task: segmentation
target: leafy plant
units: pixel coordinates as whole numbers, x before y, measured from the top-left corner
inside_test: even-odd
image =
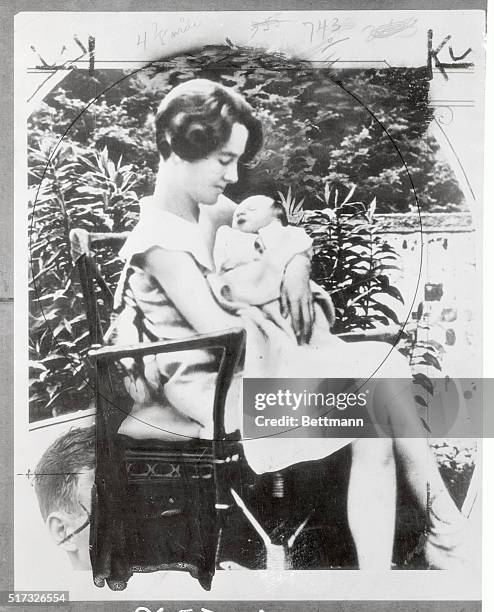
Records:
[[[89,403],[93,394],[86,380],[87,365],[86,356],[89,341],[86,318],[82,308],[82,298],[74,282],[70,248],[69,232],[72,227],[80,227],[92,231],[108,231],[126,229],[134,223],[137,213],[137,196],[132,189],[135,179],[132,166],[109,160],[106,149],[83,155],[77,146],[62,144],[54,149],[45,144],[30,150],[30,172],[33,185],[30,191],[29,212],[30,277],[30,419],[35,420],[75,410]],[[105,275],[111,282],[115,282],[120,267],[113,253],[105,253]]]
[[[238,184],[230,186],[227,195],[238,201],[252,192],[274,195],[282,191],[291,221],[305,224],[315,241],[314,278],[332,293],[339,316],[335,331],[369,327],[397,320],[391,301],[402,297],[389,283],[387,273],[395,263],[396,253],[377,237],[373,220],[375,203],[366,204],[369,192],[376,196],[380,212],[406,210],[415,205],[406,170],[392,143],[397,143],[421,195],[421,209],[460,210],[464,202],[451,170],[444,166],[437,175],[436,144],[425,133],[432,116],[428,100],[429,81],[420,69],[350,70],[331,72],[259,50],[210,46],[130,75],[121,70],[74,71],[55,88],[29,119],[29,212],[31,340],[31,420],[77,409],[91,398],[84,375],[84,357],[88,342],[80,298],[73,283],[68,231],[76,226],[92,231],[123,231],[131,228],[137,219],[139,198],[150,193],[158,163],[152,117],[161,99],[174,85],[194,77],[210,78],[241,91],[265,126],[265,146],[257,162],[240,168]],[[104,252],[104,276],[112,286],[120,269],[114,253]]]
[[[358,329],[376,328],[376,324],[388,325],[392,322],[399,323],[396,313],[386,302],[386,296],[404,302],[398,289],[390,284],[388,271],[397,268],[397,255],[394,249],[377,234],[374,219],[376,204],[375,198],[368,204],[351,199],[355,191],[355,186],[350,186],[343,197],[340,189],[326,182],[322,193],[318,196],[325,207],[315,211],[306,211],[303,218],[303,225],[313,239],[313,278],[331,294],[337,313],[337,319],[333,331],[337,333]]]
[[[431,444],[440,466],[441,474],[452,496],[460,508],[468,491],[468,487],[475,467],[476,447],[472,447],[472,441],[463,439],[453,439],[446,441],[437,441]]]
[[[337,318],[332,332],[341,333],[356,329],[372,329],[379,325],[402,324],[392,306],[397,300],[403,304],[403,298],[399,290],[390,283],[389,271],[398,269],[398,256],[395,250],[378,235],[375,223],[376,197],[368,204],[353,199],[357,187],[351,185],[342,193],[338,187],[326,182],[319,198],[324,207],[317,211],[302,211],[302,202],[297,202],[290,188],[282,200],[292,222],[302,224],[313,238],[313,278],[331,294],[337,311]],[[415,325],[401,326],[398,349],[409,359],[416,391],[415,399],[419,409],[427,407],[427,396],[433,394],[433,384],[427,373],[431,367],[440,371],[442,346],[427,337],[428,323],[422,320],[422,306],[420,304]],[[427,422],[423,419],[424,426],[428,429]]]
[[[290,224],[298,224],[303,220],[304,214],[303,206],[305,198],[298,200],[295,198],[292,192],[291,186],[290,186],[286,195],[285,196],[282,192],[278,192],[279,198],[286,212],[288,220]]]
[[[82,146],[108,150],[111,159],[130,161],[138,168],[136,188],[139,195],[149,194],[158,162],[154,140],[152,117],[164,95],[176,84],[194,77],[210,78],[241,91],[265,126],[265,145],[258,163],[242,170],[238,184],[230,187],[230,196],[240,200],[252,187],[273,195],[291,185],[297,199],[305,197],[305,209],[318,209],[317,197],[323,177],[336,185],[357,184],[356,199],[366,201],[369,193],[376,195],[380,212],[405,211],[417,206],[411,182],[419,194],[421,210],[462,210],[464,199],[451,169],[437,157],[438,143],[426,133],[433,115],[429,100],[429,82],[426,70],[401,68],[344,70],[314,69],[313,65],[255,49],[211,45],[137,72],[127,73],[121,70],[98,70],[90,77],[82,71],[74,71],[46,98],[45,103],[29,118],[30,144],[58,136]]]

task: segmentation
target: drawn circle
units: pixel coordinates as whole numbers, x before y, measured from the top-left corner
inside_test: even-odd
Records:
[[[400,333],[410,320],[414,303],[418,293],[423,261],[423,249],[424,245],[422,237],[423,232],[420,201],[411,175],[404,158],[397,143],[380,119],[376,115],[355,93],[347,89],[343,83],[337,79],[329,78],[333,85],[340,88],[366,111],[371,119],[380,126],[383,136],[388,139],[405,170],[417,209],[419,222],[419,231],[421,235],[418,268],[417,281],[411,303],[400,330]],[[90,101],[77,115],[69,125],[51,152],[46,166],[41,178],[33,204],[33,214],[28,234],[29,238],[30,264],[32,270],[32,237],[35,220],[35,212],[41,188],[52,159],[56,154],[64,139],[74,127],[88,109],[96,102],[103,97],[114,87],[143,70],[159,67],[164,60],[159,60],[137,69],[123,76],[107,87]],[[65,357],[68,364],[73,368],[74,364],[64,348],[59,343],[53,332],[45,315],[43,304],[39,302],[39,306],[41,313],[47,324],[54,344]],[[379,364],[378,362],[374,370],[362,384],[374,378],[397,345],[400,335]],[[105,397],[105,401],[121,412],[139,421],[138,417],[131,415],[121,408],[113,403],[112,398]],[[38,300],[39,296],[35,278],[31,283]],[[261,438],[279,436],[280,433],[257,437]],[[182,434],[161,430],[179,436]],[[280,434],[287,432],[296,428],[289,428]],[[159,427],[143,422],[147,425],[160,429]],[[90,381],[86,378],[86,384],[91,385]],[[330,414],[331,410],[324,414]]]

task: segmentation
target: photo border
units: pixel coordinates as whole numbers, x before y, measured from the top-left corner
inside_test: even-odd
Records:
[[[329,4],[321,1],[271,1],[268,7],[255,0],[233,0],[227,4],[213,0],[189,0],[178,3],[162,0],[142,0],[137,8],[126,0],[94,0],[90,2],[75,0],[43,0],[42,5],[34,0],[17,0],[13,3],[3,0],[8,4],[0,6],[2,40],[1,40],[4,62],[1,80],[2,96],[0,119],[4,144],[1,154],[3,184],[0,196],[4,214],[2,218],[2,240],[0,244],[1,262],[0,304],[1,328],[0,375],[4,381],[1,410],[2,418],[0,440],[0,457],[3,466],[0,493],[3,503],[2,522],[4,539],[3,552],[0,563],[1,574],[0,583],[2,589],[13,588],[13,477],[13,419],[14,409],[13,386],[13,331],[14,315],[13,292],[13,269],[14,251],[12,226],[13,222],[14,181],[13,177],[14,149],[13,126],[13,75],[14,65],[13,48],[14,16],[23,11],[59,11],[63,12],[84,11],[92,12],[105,11],[145,12],[149,11],[238,10],[386,10],[446,10],[477,9],[486,10],[487,2],[476,0],[467,4],[459,0],[416,1],[411,8],[405,0],[388,1],[368,0],[342,0]],[[328,610],[340,607],[344,603],[347,610],[375,610],[396,609],[397,601],[383,602],[313,602],[304,605],[306,610],[324,609],[319,606],[324,603]],[[453,602],[440,601],[434,602],[418,602],[408,601],[401,603],[400,610],[431,609],[430,603],[434,603],[434,610],[479,609],[478,602]],[[71,609],[100,609],[100,603],[108,610],[122,609],[122,602],[97,602],[71,604]],[[226,602],[207,602],[204,606],[214,608],[215,612],[228,609]],[[283,602],[283,611],[299,609],[288,602]],[[493,455],[484,443],[485,461]],[[486,370],[485,376],[493,376],[492,368]],[[241,602],[236,602],[235,609],[241,610]],[[485,207],[486,225],[488,212]],[[266,603],[266,612],[271,609]],[[178,609],[175,602],[173,609]],[[281,609],[281,601],[277,609]]]

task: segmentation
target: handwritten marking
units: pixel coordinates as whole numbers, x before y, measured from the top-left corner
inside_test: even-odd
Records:
[[[338,54],[337,56],[335,45],[350,39],[350,37],[346,37],[339,39],[335,39],[334,37],[330,37],[320,43],[316,43],[314,47],[306,51],[306,59],[316,61],[327,63],[329,66],[341,60]]]
[[[316,27],[316,22],[310,21],[306,21],[301,24],[304,26],[310,26],[310,32],[309,37],[311,44],[316,37],[321,41],[328,41],[332,38],[331,34],[341,31],[352,29],[354,26],[354,22],[348,18],[341,20],[336,17],[328,21],[326,18],[318,20]]]
[[[433,76],[432,67],[432,60],[435,66],[446,80],[450,80],[445,68],[452,69],[462,69],[471,68],[475,65],[470,62],[465,62],[457,61],[465,58],[473,49],[469,48],[460,56],[456,56],[454,53],[451,45],[449,45],[449,55],[455,61],[446,63],[441,61],[438,56],[439,53],[447,43],[451,40],[452,36],[448,34],[437,47],[433,50],[433,29],[428,29],[428,42],[427,46],[428,54],[427,65],[429,80],[432,80]]]
[[[181,17],[179,25],[172,28],[163,28],[156,22],[153,23],[152,30],[151,32],[145,31],[141,33],[138,33],[136,47],[142,47],[145,51],[148,46],[148,39],[152,39],[153,42],[158,42],[162,47],[169,42],[169,41],[186,34],[193,29],[198,27],[202,24],[188,17],[187,18]]]
[[[454,61],[458,61],[462,60],[468,55],[472,52],[472,48],[470,47],[462,54],[459,56],[455,56],[453,52],[451,45],[449,48],[449,54],[452,60]]]
[[[321,50],[321,52],[325,52],[326,51],[331,47],[339,43],[350,39],[350,37],[345,37],[340,39],[334,40],[332,36],[331,38],[327,39],[328,44]]]
[[[280,19],[276,18],[282,13],[277,13],[274,15],[270,16],[263,20],[258,22],[251,22],[251,27],[250,25],[252,31],[251,38],[254,38],[258,33],[261,30],[265,32],[270,30],[273,28],[279,28],[281,23],[287,23],[292,22],[292,20]]]
[[[94,71],[95,61],[95,37],[93,36],[89,36],[88,40],[89,56],[89,74],[92,75]]]
[[[76,35],[75,36],[74,34],[73,39],[82,51],[84,55],[85,54],[87,53],[87,49],[86,48]],[[62,52],[66,49],[65,44],[62,50]]]
[[[377,26],[368,25],[364,27],[362,31],[370,29],[370,31],[366,39],[368,41],[375,39],[382,39],[394,36],[400,34],[402,34],[408,30],[413,29],[405,36],[408,37],[413,36],[417,30],[415,26],[418,20],[415,18],[410,18],[400,21],[394,21],[393,19],[388,23]]]
[[[87,54],[89,48],[89,68],[90,72],[94,70],[95,56],[95,37],[91,36],[88,37],[88,49],[85,46],[75,34],[73,40],[82,52],[81,54],[75,57],[61,61],[64,54],[69,48],[64,44],[60,51],[57,59],[51,63],[47,62],[34,45],[30,45],[30,50],[37,55],[38,59],[41,63],[36,66],[36,69],[41,70],[48,70],[50,71],[62,69],[69,69],[72,64],[80,60]]]

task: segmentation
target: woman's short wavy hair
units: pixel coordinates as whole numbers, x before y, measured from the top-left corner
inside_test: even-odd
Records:
[[[203,159],[223,145],[230,139],[233,123],[240,123],[248,129],[248,138],[242,160],[249,161],[256,155],[262,146],[263,138],[261,122],[254,116],[252,108],[240,94],[218,83],[205,79],[193,79],[177,86],[170,91],[161,102],[156,115],[156,140],[159,153],[166,160],[172,152],[188,162]]]

